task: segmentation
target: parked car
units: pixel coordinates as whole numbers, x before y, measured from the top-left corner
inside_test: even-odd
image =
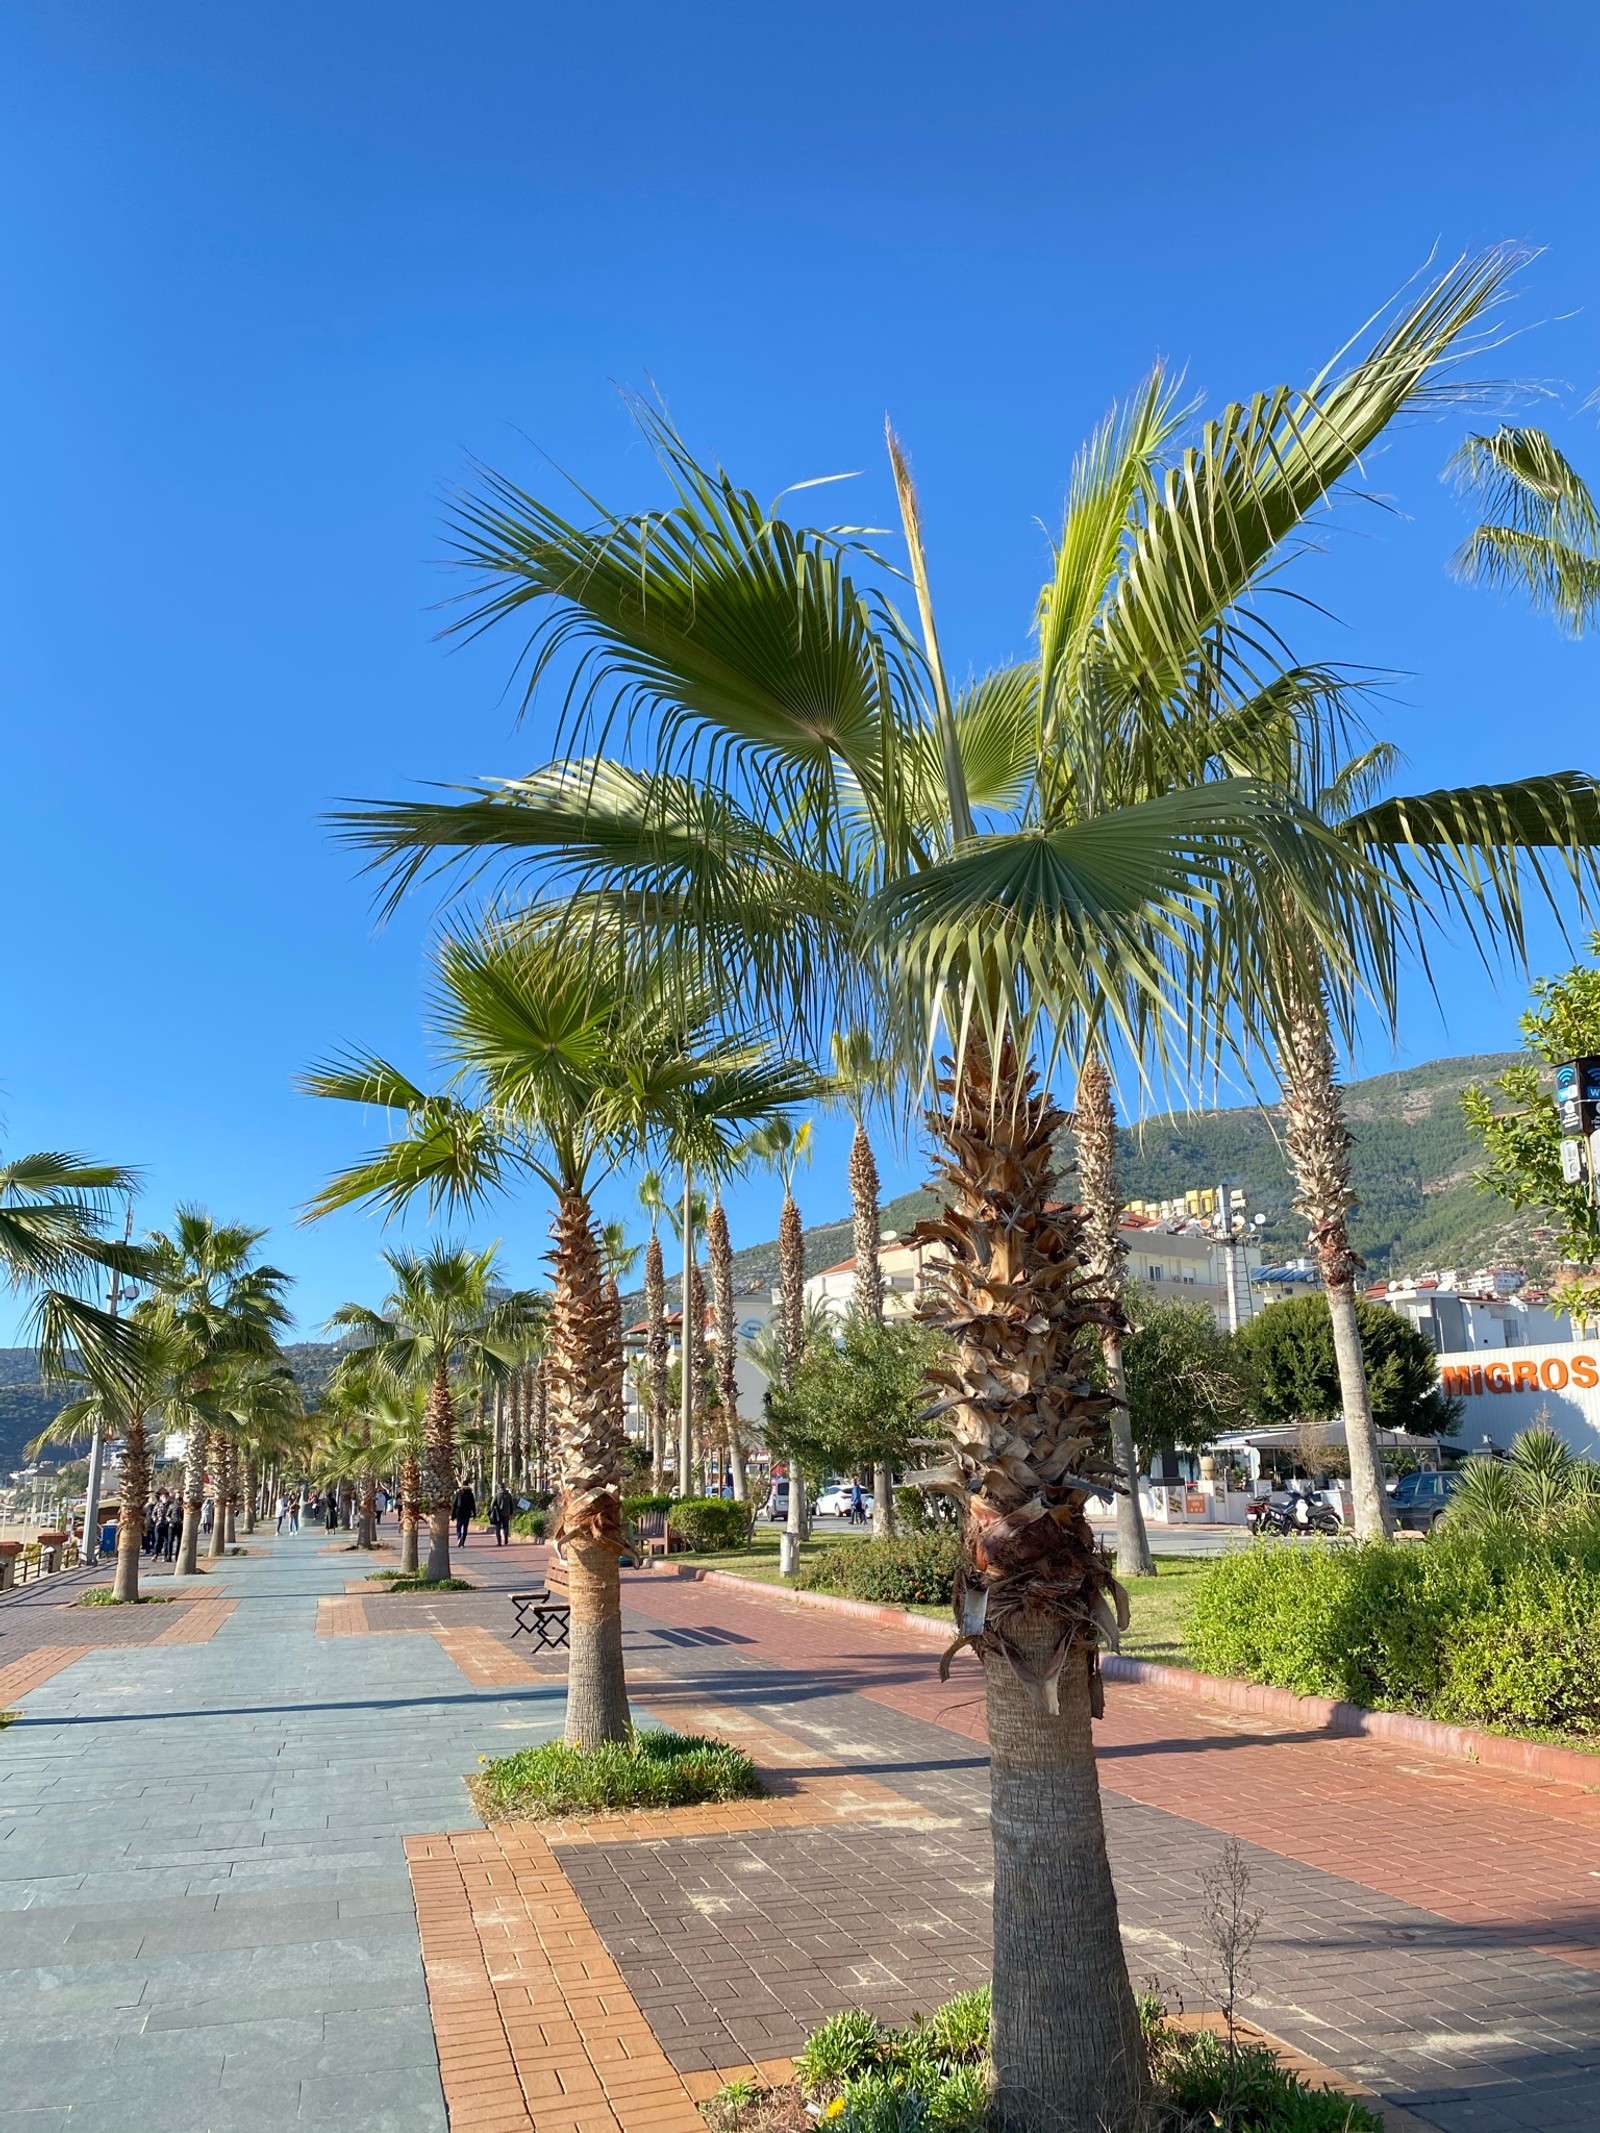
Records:
[[[761,1516],[772,1522],[783,1523],[787,1521],[789,1484],[787,1478],[777,1478],[771,1482],[768,1495],[762,1509]]]
[[[826,1488],[819,1494],[814,1508],[817,1514],[828,1516],[848,1516],[851,1509],[853,1487],[849,1484],[835,1484]],[[862,1500],[865,1512],[870,1516],[873,1509],[873,1499],[870,1493],[863,1491]]]
[[[1390,1499],[1397,1526],[1406,1530],[1429,1532],[1443,1515],[1464,1477],[1459,1470],[1417,1470],[1402,1475],[1392,1491]]]

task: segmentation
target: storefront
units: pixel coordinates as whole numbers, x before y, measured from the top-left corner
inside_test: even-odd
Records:
[[[1571,1342],[1441,1354],[1439,1364],[1441,1390],[1464,1403],[1464,1419],[1453,1442],[1464,1451],[1478,1448],[1485,1440],[1504,1449],[1519,1431],[1546,1422],[1574,1451],[1586,1457],[1600,1457],[1600,1343]]]

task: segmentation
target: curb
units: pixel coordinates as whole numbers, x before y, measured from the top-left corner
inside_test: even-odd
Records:
[[[1303,1696],[1291,1690],[1107,1653],[1100,1663],[1105,1678],[1289,1722],[1299,1729],[1344,1737],[1367,1737],[1417,1749],[1432,1756],[1532,1776],[1555,1779],[1600,1789],[1600,1755],[1511,1736],[1498,1735],[1399,1712],[1376,1711],[1331,1698]],[[772,1586],[723,1571],[684,1568],[674,1574],[714,1583],[774,1604],[817,1608],[948,1643],[955,1627],[891,1606]]]

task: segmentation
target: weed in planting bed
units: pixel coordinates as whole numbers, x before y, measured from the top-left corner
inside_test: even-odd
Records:
[[[579,1749],[554,1741],[486,1762],[472,1789],[486,1818],[535,1817],[549,1818],[638,1808],[677,1807],[758,1795],[762,1790],[749,1756],[722,1741],[655,1728],[594,1749]]]
[[[76,1605],[86,1607],[171,1604],[172,1595],[153,1595],[141,1593],[136,1600],[118,1600],[115,1596],[113,1587],[108,1585],[87,1588],[77,1597]]]
[[[430,1580],[422,1576],[396,1575],[375,1573],[377,1579],[388,1578],[388,1589],[395,1593],[425,1593],[467,1591],[474,1589],[468,1580],[452,1576],[444,1579]]]

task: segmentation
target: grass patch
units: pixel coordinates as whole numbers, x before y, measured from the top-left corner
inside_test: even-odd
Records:
[[[469,1580],[454,1576],[432,1580],[420,1575],[380,1572],[369,1575],[369,1582],[374,1579],[386,1582],[390,1591],[396,1593],[429,1593],[475,1590]]]
[[[85,1607],[95,1607],[133,1605],[171,1604],[173,1595],[152,1595],[141,1592],[135,1600],[119,1600],[114,1596],[114,1587],[107,1585],[87,1588],[78,1597],[74,1605]]]
[[[13,1711],[0,1711],[0,1730],[3,1730],[15,1721],[20,1713]]]
[[[1214,1559],[1196,1556],[1157,1555],[1155,1577],[1121,1579],[1130,1597],[1131,1623],[1121,1640],[1121,1652],[1128,1657],[1185,1668],[1194,1664],[1188,1646],[1188,1622],[1199,1583]]]
[[[473,1787],[480,1808],[491,1821],[516,1817],[556,1817],[647,1807],[675,1807],[754,1796],[762,1790],[749,1756],[722,1741],[659,1729],[635,1733],[630,1740],[583,1751],[554,1741],[486,1762]]]

